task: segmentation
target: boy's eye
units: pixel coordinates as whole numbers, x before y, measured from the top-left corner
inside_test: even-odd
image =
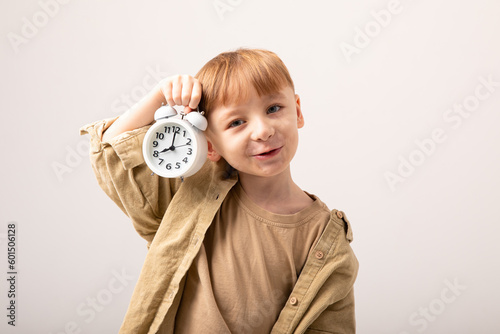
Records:
[[[231,122],[229,126],[230,128],[239,126],[243,124],[243,121],[241,120],[236,120],[232,122]]]
[[[280,110],[281,108],[282,107],[278,105],[274,105],[268,108],[268,113],[274,113]]]

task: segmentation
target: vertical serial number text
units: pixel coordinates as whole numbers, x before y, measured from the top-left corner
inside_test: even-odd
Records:
[[[12,222],[7,224],[7,261],[8,265],[7,276],[7,298],[8,296],[7,314],[8,324],[15,327],[16,317],[16,305],[17,283],[17,260],[16,256],[17,228],[17,224]]]

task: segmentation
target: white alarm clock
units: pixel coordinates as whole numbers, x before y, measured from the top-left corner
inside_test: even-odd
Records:
[[[196,173],[203,165],[207,158],[207,141],[203,133],[207,126],[207,120],[200,112],[194,111],[187,114],[182,113],[178,114],[174,108],[168,105],[163,105],[155,113],[154,117],[156,122],[149,128],[145,135],[143,143],[143,155],[146,163],[153,172],[160,176],[168,178],[187,177]]]

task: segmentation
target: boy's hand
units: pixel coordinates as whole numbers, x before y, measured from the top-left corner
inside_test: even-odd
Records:
[[[186,114],[196,109],[201,99],[202,89],[200,82],[195,78],[189,75],[174,75],[160,81],[158,85],[161,92],[164,96],[167,103],[171,106],[177,105],[184,106],[184,113]]]
[[[175,75],[162,80],[145,96],[116,120],[103,134],[102,140],[106,141],[126,131],[133,130],[152,123],[154,120],[154,113],[165,101],[171,106],[179,105],[185,107],[183,111],[186,114],[196,109],[201,99],[202,90],[200,82],[191,76],[187,75]]]

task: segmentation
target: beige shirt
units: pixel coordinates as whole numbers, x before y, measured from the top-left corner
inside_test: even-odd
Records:
[[[242,333],[270,333],[296,282],[312,248],[319,238],[330,218],[330,210],[315,195],[309,195],[315,201],[306,208],[294,214],[286,215],[275,214],[261,208],[249,199],[238,182],[235,187],[229,192],[207,233],[200,250],[188,272],[184,292],[175,321],[175,333],[184,334],[212,333],[217,334]]]
[[[134,228],[147,242],[148,251],[119,334],[156,334],[161,326],[169,334],[174,333],[175,318],[183,295],[188,271],[199,252],[209,228],[231,189],[238,183],[237,173],[228,175],[224,160],[217,163],[208,161],[199,172],[181,182],[177,179],[165,179],[152,174],[143,159],[141,147],[148,126],[126,132],[106,142],[101,141],[103,133],[117,118],[94,122],[81,128],[81,134],[90,134],[90,159],[98,184],[103,190],[130,219]],[[358,270],[358,262],[350,246],[353,236],[349,221],[343,212],[333,209],[330,213],[330,218],[318,241],[312,248],[299,276],[272,329],[271,334],[286,334],[355,333],[354,284]]]

